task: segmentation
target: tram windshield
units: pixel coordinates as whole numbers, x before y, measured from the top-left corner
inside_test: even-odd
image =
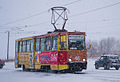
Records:
[[[85,49],[85,42],[84,35],[69,35],[69,50],[81,50]]]

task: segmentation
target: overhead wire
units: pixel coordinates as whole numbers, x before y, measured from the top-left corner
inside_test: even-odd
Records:
[[[98,22],[102,22],[115,21],[120,20],[120,18],[106,18],[108,19],[104,18],[106,19],[94,20],[83,21],[79,21],[79,23],[89,23]],[[22,27],[27,27],[25,28],[30,27],[36,26],[46,23],[50,22],[48,21],[43,22],[34,24],[27,25],[15,26],[2,26],[5,27],[10,27],[18,29],[22,29]],[[1,29],[9,29],[7,28],[0,28]]]
[[[27,17],[24,17],[25,18],[18,19],[14,21],[8,22],[2,25],[9,25],[9,24],[17,23],[17,22],[23,21],[32,18],[32,17],[35,17],[43,14],[49,10],[45,10],[46,11],[40,12],[40,13],[36,13],[36,14]],[[33,24],[33,25],[25,25],[25,26],[15,26],[11,28],[12,29],[12,28],[20,28],[20,29],[18,29],[19,30],[25,27],[33,27],[33,26],[37,26],[41,24],[43,24],[45,23],[48,22],[47,20],[46,22],[41,22],[41,23]],[[75,3],[81,1],[81,0],[77,0],[66,4],[62,6],[67,6]],[[0,27],[5,27],[5,26],[0,26]],[[1,29],[6,29],[6,28],[1,28]],[[7,28],[8,26],[6,26]],[[17,29],[16,30],[17,30]]]
[[[115,21],[119,21],[120,19],[120,18],[107,18],[103,19],[94,20],[82,21],[71,21],[77,23],[77,22],[80,23],[95,23],[100,22],[98,23],[103,22],[108,22]]]
[[[80,15],[84,15],[89,13],[97,11],[111,7],[115,6],[119,4],[120,4],[120,2],[116,2],[116,3],[111,4],[103,6],[104,7],[101,7],[93,9],[83,12],[70,16],[72,17],[76,17]]]
[[[8,22],[2,25],[7,25],[11,24],[22,21],[29,19],[33,17],[34,17],[38,16],[47,12],[49,10],[46,10],[32,15],[30,15],[30,16],[19,19],[18,19],[14,21]],[[75,3],[80,1],[82,0],[78,0],[74,1],[64,5],[62,6],[67,6]]]
[[[91,12],[93,12],[104,9],[110,7],[120,4],[120,2],[117,2],[115,3],[101,7],[93,9],[80,13],[76,14],[77,15],[73,15],[70,17],[75,17],[81,15],[87,14]],[[38,13],[34,15],[29,16],[18,20],[7,23],[5,24],[10,24],[18,22],[24,20],[31,18],[35,16],[37,16],[44,13],[45,12],[47,11],[42,11],[44,12]],[[80,1],[82,0],[77,0],[75,1],[74,1],[64,5],[65,6],[67,6],[75,3],[79,1]],[[26,25],[30,27],[35,26],[42,24],[43,23],[37,23],[39,24],[30,25]],[[47,20],[46,22],[48,22]],[[44,21],[44,23],[45,23],[45,22]]]
[[[43,14],[48,11],[47,10],[44,11],[43,12],[37,13],[35,14],[27,17],[24,17],[25,18],[18,19],[14,21],[8,22],[2,25],[9,25],[9,24],[17,23],[17,22],[23,21],[32,18],[33,17],[39,16],[39,15]],[[37,26],[41,24],[47,23],[49,21],[38,23],[37,24],[33,24],[33,25],[25,25],[25,26],[15,26],[11,28],[19,28],[22,27],[23,28],[23,27],[33,27],[33,26]],[[69,3],[63,5],[61,6],[67,6],[83,0],[76,0]],[[9,26],[0,26],[0,27],[9,27]],[[2,28],[1,28],[2,29]],[[4,29],[4,28],[3,29]],[[5,28],[6,29],[6,28]]]
[[[30,18],[35,17],[39,15],[43,14],[48,11],[45,11],[47,10],[43,11],[39,13],[37,13],[33,15],[19,19],[14,21],[8,22],[2,25],[7,25],[11,24],[22,21],[26,20]]]
[[[83,1],[81,0],[76,0],[74,1],[63,5],[61,6],[66,6],[76,3],[80,1]]]
[[[98,8],[90,10],[80,13],[76,14],[77,15],[73,15],[70,17],[75,17],[79,15],[83,15],[88,13],[100,10],[106,8],[114,6],[120,4],[120,2],[119,2],[112,4],[108,5]],[[12,24],[18,22],[29,19],[30,18],[40,15],[46,12],[47,10],[44,11],[33,15],[23,18],[13,21],[3,24],[4,25]],[[78,0],[74,1],[64,5],[62,6],[67,6],[75,3],[80,1],[82,0]]]
[[[111,19],[107,19],[95,20],[83,21],[79,21],[79,23],[89,23],[102,22],[107,22],[111,21],[120,20],[120,18],[113,18]],[[42,24],[49,22],[48,21],[44,22],[35,24],[29,25],[26,27],[31,27],[38,26]],[[75,23],[76,23],[76,22],[75,21]]]
[[[120,2],[117,2],[115,3],[101,7],[94,9],[89,10],[75,15],[70,16],[73,17],[75,17],[79,15],[81,15],[88,14],[88,13],[97,11],[103,9],[114,6],[120,4]],[[67,5],[65,6],[73,4],[79,1],[80,1],[82,0],[78,0],[74,1],[70,3],[64,5],[64,6]],[[32,25],[27,25],[30,26],[36,26],[40,24],[45,23],[45,22],[41,22],[43,23],[40,23]],[[109,20],[103,19],[102,21],[111,21]],[[45,21],[47,22],[49,21]]]

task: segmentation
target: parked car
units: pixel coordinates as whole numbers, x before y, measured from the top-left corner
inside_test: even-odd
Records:
[[[118,55],[110,54],[105,54],[103,55],[98,59],[95,61],[95,68],[98,69],[101,67],[104,67],[104,69],[109,69],[113,67],[117,70],[119,70],[120,64],[120,60]]]
[[[2,69],[5,64],[5,61],[4,61],[0,59],[0,69]]]

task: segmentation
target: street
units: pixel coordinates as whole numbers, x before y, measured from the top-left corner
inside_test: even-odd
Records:
[[[59,74],[52,73],[48,72],[50,73],[44,72],[28,72],[22,71],[21,67],[20,69],[15,69],[14,66],[14,62],[12,62],[6,63],[6,65],[2,68],[4,69],[0,69],[0,81],[3,82],[83,82],[81,81],[86,82],[120,82],[120,69],[118,70],[114,70],[116,69],[112,68],[109,70],[104,70],[104,68],[101,68],[97,70],[94,67],[94,61],[96,60],[92,59],[88,59],[88,68],[87,70],[83,70],[80,74],[66,73],[57,73]]]

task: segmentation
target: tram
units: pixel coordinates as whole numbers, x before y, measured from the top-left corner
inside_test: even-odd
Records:
[[[15,49],[16,47],[15,54],[15,67],[18,68],[23,68],[23,70],[45,70],[47,71],[52,70],[57,72],[60,71],[68,71],[72,72],[81,71],[84,69],[87,69],[87,57],[86,40],[86,36],[85,32],[76,32],[78,31],[73,32],[69,32],[67,31],[63,28],[62,30],[57,29],[56,28],[54,32],[48,32],[47,34],[36,36],[31,37],[23,38],[16,40],[16,44]]]

